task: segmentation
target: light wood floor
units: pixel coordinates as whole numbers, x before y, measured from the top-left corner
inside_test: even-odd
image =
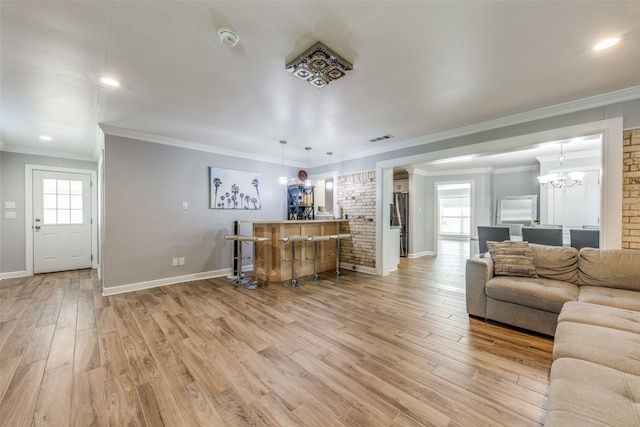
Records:
[[[544,422],[552,340],[469,318],[464,309],[464,270],[465,246],[456,242],[440,248],[440,256],[401,261],[401,269],[385,278],[350,272],[346,278],[325,280],[293,290],[272,284],[268,289],[251,291],[229,285],[222,279],[204,280],[103,298],[94,271],[76,271],[0,281],[0,421],[2,426],[42,425],[59,426],[284,426],[288,425],[329,426],[536,426]]]

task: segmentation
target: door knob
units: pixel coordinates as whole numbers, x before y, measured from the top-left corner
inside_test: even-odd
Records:
[[[36,225],[35,228],[37,232],[41,227],[40,225]]]

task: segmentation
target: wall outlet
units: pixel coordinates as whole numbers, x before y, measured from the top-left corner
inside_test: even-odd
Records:
[[[187,210],[189,209],[188,202],[184,201],[182,203],[182,208],[183,210]]]
[[[182,266],[185,264],[185,257],[180,257],[179,260],[179,265]]]
[[[173,258],[172,261],[172,266],[178,266],[179,264],[179,258]]]

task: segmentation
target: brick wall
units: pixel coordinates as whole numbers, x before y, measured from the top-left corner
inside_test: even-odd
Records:
[[[622,230],[623,234],[622,239],[622,247],[626,249],[633,249],[640,250],[640,129],[623,132],[623,193]]]
[[[338,201],[343,217],[348,217],[348,223],[344,224],[341,232],[352,233],[352,239],[341,241],[340,261],[354,265],[375,268],[376,260],[376,250],[375,246],[376,236],[376,182],[375,171],[367,171],[338,177]]]

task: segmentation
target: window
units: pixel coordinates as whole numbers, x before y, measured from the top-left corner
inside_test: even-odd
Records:
[[[82,185],[82,181],[58,179],[43,179],[43,225],[83,224],[83,199],[82,195],[83,191]]]
[[[470,235],[470,184],[458,184],[438,185],[439,215],[439,233],[453,235]]]

